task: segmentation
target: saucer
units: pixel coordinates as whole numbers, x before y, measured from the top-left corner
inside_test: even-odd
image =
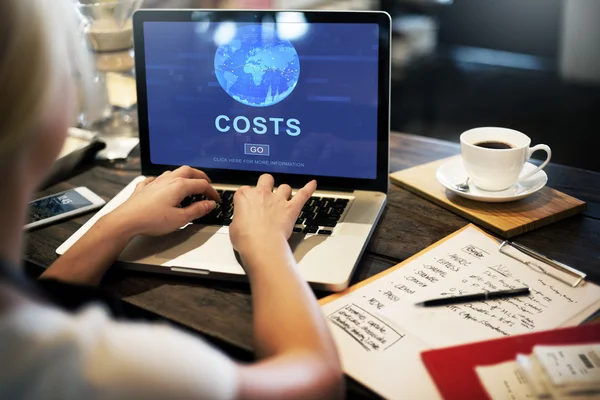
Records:
[[[545,172],[541,170],[531,177],[523,181],[513,184],[510,188],[500,191],[488,191],[478,188],[470,181],[468,192],[461,192],[454,188],[455,184],[465,182],[467,175],[463,165],[462,159],[458,157],[442,165],[437,169],[436,176],[437,180],[445,187],[457,195],[470,199],[483,202],[506,202],[515,201],[526,197],[542,189],[546,184],[548,179]],[[528,162],[524,165],[523,172],[528,172],[538,168],[533,164]]]

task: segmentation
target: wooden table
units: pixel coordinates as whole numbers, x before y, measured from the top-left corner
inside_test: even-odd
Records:
[[[248,284],[196,280],[185,278],[120,271],[109,274],[104,284],[114,289],[127,304],[135,306],[197,332],[238,357],[250,359],[252,350],[252,318],[250,294]],[[432,203],[396,186],[391,186],[386,209],[353,277],[352,284],[361,281],[398,263],[465,225],[469,222]],[[544,254],[580,269],[588,274],[592,281],[600,284],[600,174],[568,167],[550,164],[546,169],[550,186],[588,202],[588,209],[585,213],[523,235],[515,240]],[[391,172],[460,153],[458,145],[448,142],[393,132],[391,136]],[[79,186],[87,186],[107,200],[116,194],[139,173],[135,159],[128,162],[133,168],[125,170],[111,166],[96,165],[68,180],[44,190],[40,196]],[[27,234],[24,258],[28,265],[47,267],[56,258],[55,249],[84,223],[91,215],[82,217]],[[348,392],[351,397],[374,395],[351,381]],[[326,293],[316,293],[320,297]]]

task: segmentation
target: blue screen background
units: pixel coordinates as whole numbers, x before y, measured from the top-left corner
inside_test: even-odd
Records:
[[[378,83],[378,25],[371,24],[312,23],[302,37],[290,41],[297,52],[300,64],[299,81],[290,95],[279,103],[266,107],[254,107],[242,104],[228,95],[218,82],[214,70],[214,59],[218,46],[213,38],[219,23],[211,23],[208,28],[193,22],[145,22],[144,26],[150,155],[152,164],[189,165],[200,168],[211,168],[371,179],[376,179]],[[238,133],[232,128],[227,132],[220,132],[215,126],[215,119],[220,115],[227,115],[232,120],[238,116],[247,117],[251,122],[256,116],[267,119],[267,132],[259,135],[251,129],[246,133]],[[275,135],[273,124],[268,122],[270,117],[299,120],[301,132],[297,137],[286,134],[285,122],[280,125],[279,135]],[[247,144],[269,145],[269,156],[247,155],[243,151]]]

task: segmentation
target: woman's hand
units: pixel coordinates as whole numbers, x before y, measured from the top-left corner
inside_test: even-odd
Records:
[[[159,236],[172,232],[188,223],[209,213],[215,208],[216,202],[221,202],[220,197],[216,191],[211,185],[208,177],[204,172],[187,166],[183,166],[173,171],[168,171],[156,178],[148,178],[137,185],[134,192],[129,199],[106,217],[111,216],[129,229],[132,235],[140,235]],[[210,199],[194,203],[184,208],[178,208],[184,198],[194,194],[202,194]]]
[[[252,243],[283,239],[287,240],[291,235],[294,225],[303,206],[316,189],[317,185],[314,179],[296,193],[291,200],[292,188],[286,184],[280,185],[274,194],[274,178],[268,174],[264,174],[259,179],[256,188],[245,186],[238,189],[234,197],[234,218],[229,229],[231,241],[235,249],[243,254],[246,250],[254,247]]]
[[[290,200],[292,191],[289,185],[282,185],[273,193],[274,181],[271,175],[261,175],[255,188],[241,187],[234,196],[234,217],[229,230],[232,243],[239,252],[251,286],[253,311],[254,342],[259,362],[238,368],[239,386],[238,398],[281,398],[286,396],[290,398],[342,398],[344,393],[343,375],[336,349],[320,307],[306,281],[301,275],[287,240],[291,235],[296,220],[303,206],[316,189],[316,181],[311,181]]]

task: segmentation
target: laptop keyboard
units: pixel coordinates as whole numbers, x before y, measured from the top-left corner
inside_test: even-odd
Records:
[[[341,198],[312,196],[304,206],[297,220],[293,231],[299,233],[307,233],[325,235],[331,235],[334,228],[340,220],[344,213],[349,203],[349,199]],[[233,205],[233,197],[236,191],[226,190],[217,190],[222,200],[210,214],[191,222],[199,224],[227,226],[231,224],[234,210]],[[195,202],[207,199],[202,195],[193,195],[184,199],[179,207],[185,207]]]

